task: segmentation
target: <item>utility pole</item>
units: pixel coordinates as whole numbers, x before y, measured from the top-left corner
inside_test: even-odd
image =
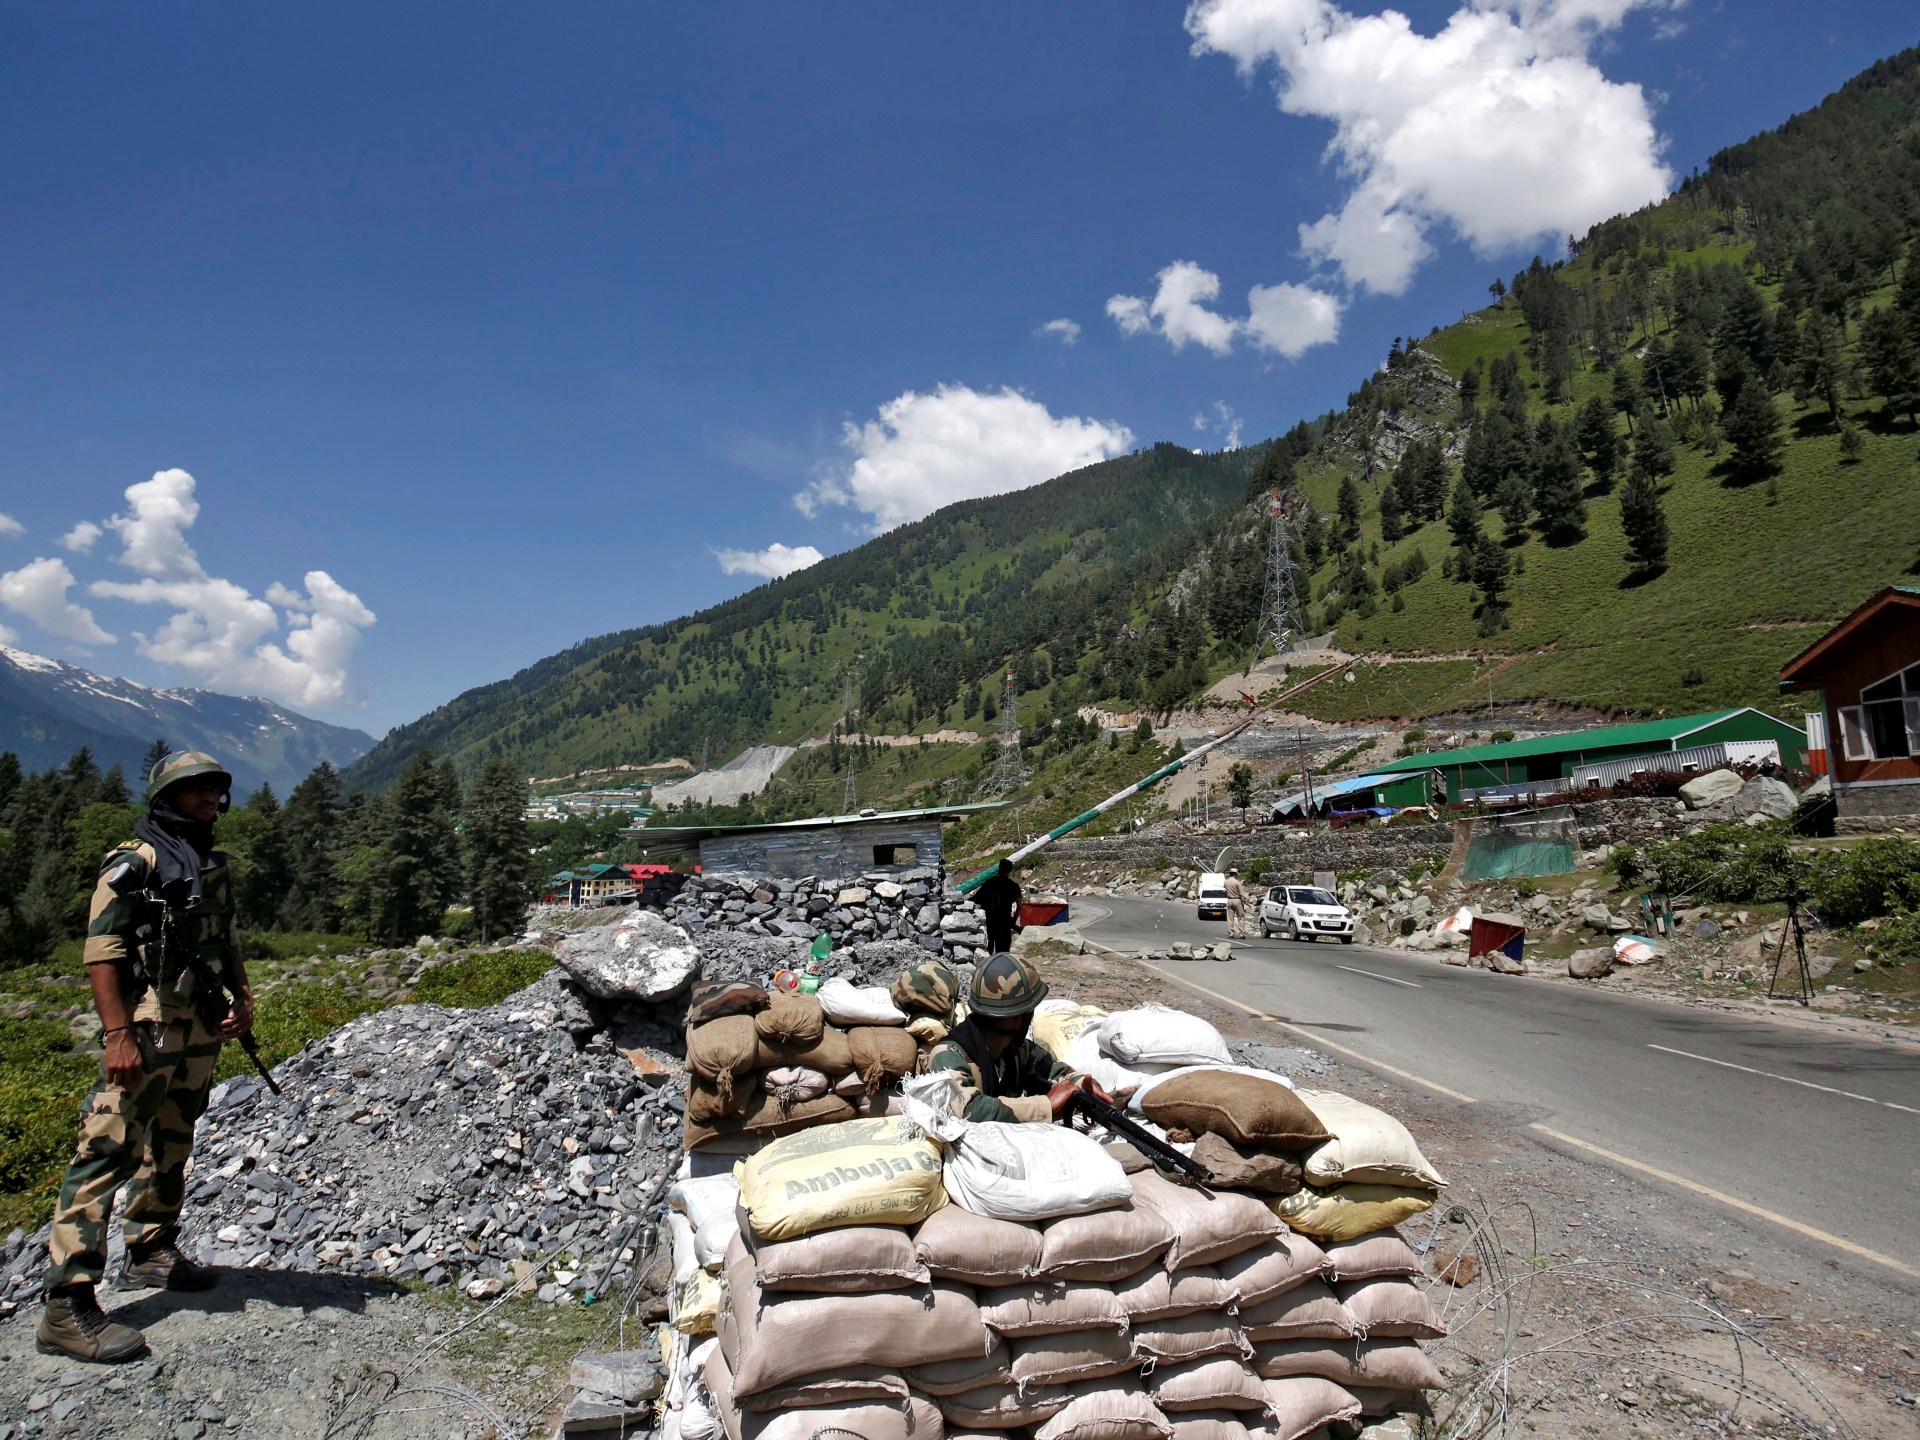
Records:
[[[987,792],[995,794],[1005,794],[1020,787],[1029,777],[1020,749],[1020,731],[1016,708],[1013,670],[1010,666],[1005,673],[998,753],[994,769],[986,784]]]
[[[1306,625],[1299,593],[1299,580],[1293,563],[1287,514],[1291,501],[1276,490],[1268,496],[1270,527],[1265,599],[1259,635],[1247,674],[1270,652],[1277,657],[1285,653],[1288,646],[1306,634]]]

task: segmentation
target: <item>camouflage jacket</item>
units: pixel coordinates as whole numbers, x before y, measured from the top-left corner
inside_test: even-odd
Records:
[[[1029,1037],[1016,1042],[997,1063],[986,1068],[975,1061],[965,1041],[972,1040],[982,1054],[988,1053],[970,1024],[964,1021],[951,1036],[932,1048],[927,1061],[927,1072],[956,1071],[963,1075],[963,1117],[974,1122],[1049,1122],[1053,1116],[1045,1094],[1054,1081],[1073,1074],[1068,1067],[1054,1060],[1048,1051]]]
[[[91,902],[84,955],[86,965],[111,965],[117,970],[135,1021],[173,1020],[191,1014],[195,999],[195,978],[183,970],[160,985],[160,906],[143,892],[158,859],[151,844],[130,839],[105,854]],[[185,930],[201,957],[232,975],[239,969],[241,954],[229,856],[216,850],[201,872],[202,900]],[[124,864],[137,867],[117,891],[107,879]]]

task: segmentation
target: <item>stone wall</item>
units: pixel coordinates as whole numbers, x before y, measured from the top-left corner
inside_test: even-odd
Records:
[[[1920,828],[1920,780],[1910,784],[1858,785],[1839,787],[1834,794],[1836,813],[1835,830],[1841,834],[1888,834],[1900,829]]]
[[[930,821],[879,821],[815,827],[778,827],[739,832],[703,841],[699,847],[703,874],[745,884],[768,876],[788,880],[812,879],[845,887],[869,883],[874,878],[898,881],[908,874],[941,868],[941,825]],[[881,863],[883,853],[906,850],[910,846],[912,858],[908,863]]]
[[[662,907],[665,918],[695,934],[713,927],[753,934],[810,940],[825,931],[838,949],[869,941],[890,939],[911,942],[934,954],[961,961],[984,958],[984,922],[977,905],[944,893],[944,873],[936,868],[870,871],[844,880],[815,877],[694,877]]]

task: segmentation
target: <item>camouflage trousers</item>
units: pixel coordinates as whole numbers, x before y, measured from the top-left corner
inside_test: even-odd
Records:
[[[45,1288],[102,1281],[105,1268],[109,1226],[115,1194],[125,1189],[121,1231],[130,1251],[176,1240],[184,1195],[185,1169],[192,1150],[195,1125],[205,1110],[222,1042],[191,1015],[136,1026],[145,1068],[142,1082],[132,1091],[110,1082],[103,1072],[81,1108],[79,1142],[63,1183],[51,1227]]]

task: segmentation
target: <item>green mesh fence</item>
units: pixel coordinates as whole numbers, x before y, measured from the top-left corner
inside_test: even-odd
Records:
[[[1571,808],[1559,807],[1507,817],[1487,817],[1474,820],[1462,874],[1466,880],[1497,879],[1565,873],[1574,870],[1577,847],[1577,825]]]

